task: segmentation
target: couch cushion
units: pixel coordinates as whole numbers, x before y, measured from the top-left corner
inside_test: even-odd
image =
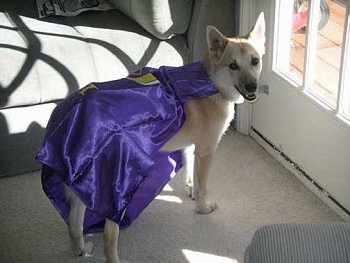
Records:
[[[188,50],[184,36],[180,36],[165,42],[160,41],[148,33],[135,22],[116,9],[104,12],[87,12],[75,17],[51,17],[41,20],[29,12],[18,10],[14,12],[10,4],[17,1],[0,2],[0,108],[6,108],[16,106],[26,106],[63,99],[72,91],[80,88],[93,81],[104,81],[124,77],[129,73],[145,65],[157,67],[163,65],[171,65],[178,66],[188,62]],[[33,7],[24,5],[24,9]]]
[[[167,39],[177,34],[182,34],[186,32],[190,24],[193,0],[109,0],[113,5],[136,21],[149,32],[160,39]]]
[[[35,161],[35,156],[42,143],[45,133],[45,128],[52,111],[56,107],[56,103],[46,103],[43,104],[25,107],[16,107],[4,109],[0,109],[0,177],[7,176],[40,169],[39,163]]]
[[[0,13],[0,24],[2,28],[0,31],[0,89],[0,106],[11,105],[15,105],[14,98],[17,100],[32,104],[39,102],[39,97],[40,91],[38,83],[38,77],[35,70],[32,66],[34,64],[34,60],[28,53],[28,44],[18,32],[15,25],[9,20],[5,13]],[[24,82],[28,83],[25,90],[16,88]],[[31,97],[27,95],[31,93]]]
[[[2,58],[0,62],[0,70],[7,73],[0,75],[1,92],[3,93],[0,103],[1,108],[16,106],[31,105],[43,102],[56,100],[64,98],[72,90],[74,90],[90,81],[94,78],[95,74],[93,59],[91,55],[89,44],[85,42],[83,38],[73,27],[42,21],[36,19],[9,13],[0,13],[0,24],[4,27],[0,29],[0,55]]]

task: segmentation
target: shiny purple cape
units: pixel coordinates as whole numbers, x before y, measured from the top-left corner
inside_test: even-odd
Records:
[[[65,220],[67,220],[70,206],[65,196],[64,183],[74,191],[87,207],[84,220],[84,233],[103,231],[105,217],[113,220],[123,228],[128,226],[159,193],[165,185],[182,166],[182,152],[160,153],[159,149],[180,129],[185,119],[183,105],[189,99],[210,96],[217,92],[204,71],[202,63],[195,63],[180,67],[161,67],[160,69],[146,68],[128,78],[102,83],[93,83],[79,91],[72,94],[56,107],[49,121],[44,142],[36,157],[43,165],[42,172],[43,190]]]

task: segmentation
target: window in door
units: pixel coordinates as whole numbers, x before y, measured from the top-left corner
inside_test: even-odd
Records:
[[[274,70],[280,75],[287,79],[306,94],[312,98],[346,123],[350,125],[350,76],[345,72],[350,72],[350,62],[346,59],[350,57],[349,24],[349,1],[327,0],[278,0],[276,7],[276,22],[277,32],[274,45],[277,49],[274,58]]]

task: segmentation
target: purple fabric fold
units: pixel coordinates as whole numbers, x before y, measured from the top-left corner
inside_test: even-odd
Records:
[[[94,83],[70,95],[55,108],[49,121],[44,142],[36,157],[43,164],[42,173],[43,190],[64,219],[67,220],[69,212],[69,203],[65,196],[64,185],[70,187],[79,197],[87,207],[84,222],[84,233],[103,231],[105,218],[109,218],[125,229],[149,204],[182,166],[182,156],[180,151],[162,153],[158,150],[173,136],[178,132],[185,120],[184,105],[188,99],[201,98],[217,93],[204,71],[202,63],[198,62],[181,67],[144,68],[127,78],[101,83]]]

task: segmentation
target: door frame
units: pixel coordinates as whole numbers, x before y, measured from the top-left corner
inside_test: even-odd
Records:
[[[254,4],[254,0],[241,0],[237,1],[239,5],[239,20],[238,35],[245,35],[251,30],[254,25],[256,18],[256,9]],[[245,102],[236,106],[236,130],[241,133],[248,135],[250,134],[252,119],[252,103]]]

